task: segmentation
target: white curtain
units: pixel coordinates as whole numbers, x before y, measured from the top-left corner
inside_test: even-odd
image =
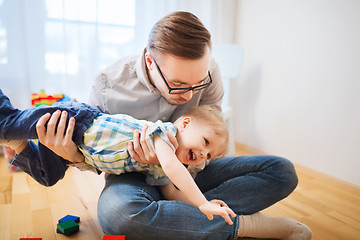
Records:
[[[179,10],[190,11],[197,15],[211,32],[214,43],[232,43],[235,39],[235,24],[237,0],[103,0],[0,0],[0,86],[12,100],[15,106],[21,108],[30,107],[30,93],[37,93],[43,88],[47,94],[63,93],[80,101],[87,101],[88,95],[97,72],[122,57],[129,55],[139,54],[146,45],[148,34],[153,24],[159,19],[168,13]]]

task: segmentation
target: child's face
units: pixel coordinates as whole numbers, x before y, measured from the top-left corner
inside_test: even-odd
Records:
[[[184,164],[189,165],[198,165],[208,159],[211,159],[221,154],[223,149],[221,146],[223,145],[225,140],[216,135],[212,127],[208,124],[202,122],[198,120],[193,120],[195,119],[187,117],[182,120],[181,124],[177,124],[178,132],[176,136],[179,145],[176,151],[176,155],[180,161]]]

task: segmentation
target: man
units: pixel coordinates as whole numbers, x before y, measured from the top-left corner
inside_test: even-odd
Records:
[[[133,173],[108,176],[98,204],[98,216],[101,228],[107,234],[125,234],[128,239],[235,239],[239,236],[293,239],[311,239],[311,231],[305,226],[291,219],[266,217],[257,212],[266,208],[289,195],[295,189],[298,180],[293,166],[290,161],[280,157],[264,155],[255,156],[229,156],[189,170],[195,176],[195,180],[200,189],[208,199],[222,199],[238,216],[233,219],[234,225],[229,225],[221,217],[216,217],[211,221],[207,220],[199,210],[183,202],[173,201],[165,201],[156,187],[147,186],[143,174]],[[197,17],[187,12],[176,12],[168,15],[158,21],[151,30],[147,46],[141,56],[123,58],[103,71],[96,79],[90,97],[90,104],[102,111],[112,114],[125,113],[139,119],[173,121],[191,107],[201,105],[210,105],[220,113],[223,90],[218,64],[211,57],[211,45],[210,34]],[[73,123],[66,128],[63,118],[64,113],[41,117],[37,127],[41,151],[46,151],[44,145],[71,162],[82,162],[84,157],[79,153],[71,140]],[[129,144],[128,149],[132,158],[141,163],[154,163],[156,158],[144,131],[140,133],[135,131],[134,144]],[[64,177],[60,175],[56,178],[43,180],[42,176],[46,176],[46,171],[51,169],[46,161],[37,161],[45,174],[38,178],[42,181],[51,184]],[[27,167],[35,164],[24,161],[17,164]],[[24,147],[27,152],[29,146],[23,143],[17,151],[21,152]],[[66,170],[66,162],[53,164]],[[60,117],[59,127],[55,127]],[[175,145],[177,140],[170,139]]]

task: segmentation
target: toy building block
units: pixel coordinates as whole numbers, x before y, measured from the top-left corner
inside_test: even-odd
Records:
[[[69,236],[77,232],[78,231],[67,233],[66,234],[61,232],[59,229],[56,229],[56,232],[59,234],[66,235],[64,236]]]
[[[103,240],[125,240],[125,235],[104,235],[103,238]]]
[[[42,238],[21,238],[18,240],[42,240]]]
[[[46,95],[44,90],[42,90],[41,89],[40,94],[32,94],[31,96],[31,100],[32,106],[47,105],[51,105],[56,102],[62,100],[64,97],[64,95],[62,94]]]
[[[59,219],[58,223],[65,222],[71,220],[72,220],[77,223],[81,222],[80,221],[80,217],[71,215],[66,215],[66,216],[60,219]]]
[[[79,231],[79,225],[75,222],[73,220],[69,220],[67,221],[58,223],[57,226],[57,228],[62,234],[67,235],[69,234],[70,235],[78,231]]]

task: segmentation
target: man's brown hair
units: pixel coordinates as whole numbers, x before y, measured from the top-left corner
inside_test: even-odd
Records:
[[[206,52],[206,48],[211,48],[211,35],[198,18],[190,12],[177,11],[169,14],[158,21],[153,27],[149,35],[147,47],[147,51],[152,54],[163,53],[167,53],[179,57],[189,59],[200,59]]]

